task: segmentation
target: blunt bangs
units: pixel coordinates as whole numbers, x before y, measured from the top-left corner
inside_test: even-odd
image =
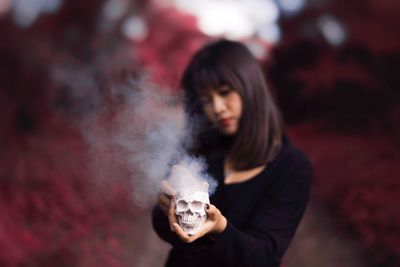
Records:
[[[187,78],[192,81],[191,87],[190,91],[191,89],[197,95],[201,95],[203,92],[217,88],[223,85],[227,85],[232,87],[238,91],[241,91],[239,87],[240,85],[237,78],[231,69],[227,68],[224,64],[218,64],[218,62],[211,62],[215,64],[204,66],[199,66],[199,69],[192,72],[192,77]]]

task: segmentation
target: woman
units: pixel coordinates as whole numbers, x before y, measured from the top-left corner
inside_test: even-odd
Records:
[[[225,40],[221,40],[206,46],[196,53],[185,70],[181,83],[186,99],[186,108],[190,118],[196,118],[196,123],[203,122],[196,132],[192,153],[205,158],[208,164],[208,173],[218,181],[217,191],[210,197],[211,205],[206,207],[207,219],[202,231],[193,236],[189,236],[178,226],[174,213],[173,188],[164,183],[164,191],[171,194],[160,194],[159,203],[153,212],[153,226],[160,237],[173,246],[165,266],[279,266],[283,255],[293,237],[308,202],[312,177],[311,166],[306,156],[300,151],[292,146],[284,135],[280,114],[267,87],[262,71],[257,61],[242,44]]]

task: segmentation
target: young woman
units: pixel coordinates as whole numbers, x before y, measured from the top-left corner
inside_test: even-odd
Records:
[[[211,205],[206,207],[207,219],[202,230],[194,236],[186,235],[176,222],[172,198],[175,191],[167,183],[163,185],[165,194],[160,194],[159,202],[153,212],[153,226],[160,237],[173,246],[165,266],[242,266],[279,266],[284,253],[293,237],[304,212],[309,196],[312,177],[312,170],[308,159],[301,151],[292,146],[284,135],[280,113],[268,89],[261,69],[258,62],[242,44],[225,40],[221,40],[206,46],[196,53],[185,70],[181,83],[185,93],[187,113],[196,123],[197,130],[191,153],[206,158],[208,165],[208,173],[217,180],[218,184],[216,191],[210,198]]]

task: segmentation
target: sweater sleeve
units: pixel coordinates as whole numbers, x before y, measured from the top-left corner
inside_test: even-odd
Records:
[[[153,227],[156,232],[161,239],[169,243],[173,246],[177,246],[182,245],[182,242],[181,242],[176,234],[170,230],[170,228],[167,216],[160,209],[157,204],[153,209],[152,216],[152,221]]]
[[[213,245],[209,248],[209,252],[219,259],[221,265],[228,266],[279,266],[283,255],[294,235],[300,221],[304,213],[309,197],[312,174],[310,165],[308,164],[294,172],[292,171],[283,177],[280,177],[273,197],[268,197],[262,200],[249,220],[248,224],[243,229],[239,229],[228,222],[226,229],[218,237]]]

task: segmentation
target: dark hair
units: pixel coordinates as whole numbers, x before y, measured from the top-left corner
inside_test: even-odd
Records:
[[[181,81],[181,85],[184,91],[186,100],[186,109],[190,118],[205,118],[198,99],[199,93],[204,90],[214,89],[223,85],[227,85],[237,90],[241,97],[243,106],[238,130],[228,148],[229,158],[235,169],[240,170],[248,169],[263,165],[275,158],[281,148],[283,129],[281,116],[269,90],[259,63],[245,46],[236,42],[225,40],[221,40],[205,46],[194,55],[185,70]],[[209,127],[206,132],[197,132],[198,151],[210,151],[225,141],[231,139],[220,136],[209,143],[210,131],[216,131]]]

